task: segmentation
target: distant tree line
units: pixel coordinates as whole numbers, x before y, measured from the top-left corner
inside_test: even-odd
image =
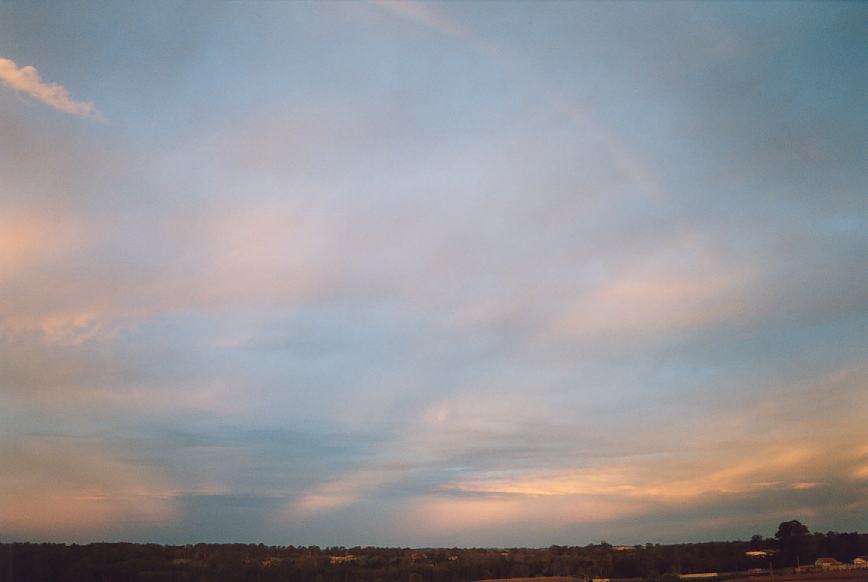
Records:
[[[811,563],[819,557],[831,557],[848,562],[858,555],[868,555],[868,533],[812,533],[798,521],[783,522],[774,537],[753,536],[749,541],[738,541],[616,547],[605,542],[583,546],[553,546],[543,549],[445,549],[423,549],[360,547],[305,547],[240,544],[201,544],[181,546],[121,543],[72,544],[22,543],[0,544],[0,582],[213,582],[236,581],[351,582],[462,582],[481,579],[550,576],[603,577],[624,579],[673,580],[681,573],[742,571],[771,564],[780,569]],[[769,551],[769,556],[759,559],[748,556],[746,551]]]

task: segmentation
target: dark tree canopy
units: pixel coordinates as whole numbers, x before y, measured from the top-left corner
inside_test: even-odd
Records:
[[[803,538],[809,535],[809,528],[797,520],[792,520],[790,521],[782,522],[779,526],[775,536],[781,542]]]
[[[83,545],[16,543],[0,543],[0,582],[353,582],[465,582],[492,578],[557,576],[618,578],[624,580],[642,578],[644,582],[679,582],[678,574],[711,572],[732,573],[772,565],[777,573],[791,572],[795,564],[808,565],[819,557],[833,557],[844,562],[868,553],[868,533],[812,533],[798,521],[783,522],[774,538],[764,538],[758,534],[749,540],[634,546],[615,546],[605,543],[576,546],[561,545],[538,549],[518,548],[391,548],[266,546],[262,544],[201,544],[181,546],[163,546],[155,544],[99,543]],[[759,548],[779,551],[770,553],[768,564],[746,554]]]

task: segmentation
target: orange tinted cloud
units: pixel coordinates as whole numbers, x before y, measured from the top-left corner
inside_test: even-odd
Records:
[[[775,444],[766,446],[758,444],[747,451],[724,451],[710,459],[705,452],[684,453],[672,456],[658,456],[646,461],[640,460],[588,467],[580,470],[556,472],[538,471],[512,476],[482,476],[478,479],[456,482],[445,489],[473,495],[503,496],[533,505],[540,498],[551,498],[564,509],[576,505],[576,511],[564,513],[566,518],[583,520],[593,515],[605,519],[649,510],[662,504],[682,504],[700,500],[706,496],[782,488],[801,490],[817,487],[818,483],[799,480],[807,473],[822,475],[828,470],[823,461],[829,457],[828,451],[809,446]],[[815,467],[807,472],[804,467]]]
[[[313,485],[303,492],[286,507],[285,517],[303,517],[336,510],[353,504],[363,499],[377,490],[401,478],[402,474],[400,470],[389,470],[389,467],[379,469],[366,469],[348,473],[338,478]]]
[[[453,533],[469,530],[482,530],[497,526],[513,525],[534,526],[542,523],[563,525],[595,522],[635,515],[642,512],[643,506],[635,501],[610,498],[573,496],[558,498],[532,496],[528,497],[509,495],[481,495],[463,496],[450,493],[426,495],[415,499],[404,509],[412,518],[414,533],[434,534]]]
[[[15,291],[7,293],[7,300],[0,308],[0,336],[14,337],[23,334],[36,334],[46,343],[64,345],[78,345],[95,337],[104,331],[103,310],[102,301],[91,295],[80,302],[76,301],[75,292],[69,288],[58,290],[57,286],[45,284],[44,271],[69,261],[84,247],[87,238],[76,220],[66,216],[61,223],[52,219],[51,213],[43,212],[29,215],[11,213],[0,217],[0,284],[6,284]]]
[[[704,246],[704,241],[696,235],[686,235],[663,243],[659,248],[642,250],[607,281],[601,284],[567,308],[555,326],[562,333],[568,335],[595,333],[662,333],[682,329],[706,326],[735,319],[743,315],[747,308],[744,292],[752,280],[752,266],[730,261]]]
[[[99,117],[93,103],[73,100],[67,89],[61,85],[54,83],[47,83],[42,80],[38,71],[32,66],[26,66],[20,67],[12,60],[0,57],[0,80],[5,84],[17,92],[25,93],[59,111],[82,117],[95,119]]]
[[[82,535],[126,522],[163,523],[173,520],[176,515],[171,491],[154,469],[117,458],[102,446],[69,439],[43,438],[4,440],[0,447],[4,461],[4,471],[0,473],[0,520],[7,530],[34,536],[59,535]]]
[[[472,498],[430,496],[421,498],[412,505],[410,511],[414,516],[416,522],[435,529],[448,531],[460,528],[473,527],[482,527],[498,524],[514,522],[528,514],[529,509],[525,503],[518,499],[506,497]]]
[[[7,212],[0,214],[0,283],[20,270],[29,266],[37,261],[46,259],[63,250],[71,241],[69,224],[64,225],[65,229],[58,229],[48,218],[17,215]]]

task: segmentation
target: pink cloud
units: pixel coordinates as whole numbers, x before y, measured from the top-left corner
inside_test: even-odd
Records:
[[[553,328],[562,335],[606,334],[663,334],[679,330],[713,325],[742,318],[749,309],[747,290],[755,278],[753,265],[740,263],[711,248],[699,235],[689,234],[664,241],[657,248],[643,249],[617,267],[612,276],[576,300],[562,312]]]
[[[8,530],[31,536],[64,535],[79,536],[129,522],[152,523],[167,523],[176,517],[172,491],[161,476],[152,468],[119,459],[101,445],[68,439],[46,438],[5,440],[0,446],[5,469],[0,475],[0,520]]]
[[[19,68],[14,61],[0,57],[0,79],[5,84],[17,92],[24,93],[42,102],[59,111],[86,118],[99,119],[100,117],[92,102],[77,101],[72,98],[66,88],[56,83],[47,83],[42,80],[38,71],[32,66],[24,66]]]

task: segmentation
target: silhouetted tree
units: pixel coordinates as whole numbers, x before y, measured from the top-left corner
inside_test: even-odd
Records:
[[[780,524],[774,537],[779,541],[782,561],[787,565],[794,565],[804,553],[807,548],[808,537],[810,533],[808,527],[797,520],[791,520]]]

